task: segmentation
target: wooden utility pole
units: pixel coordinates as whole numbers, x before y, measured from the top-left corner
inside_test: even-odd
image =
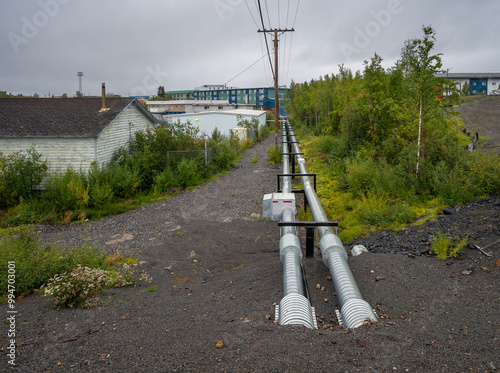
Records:
[[[295,31],[293,28],[291,29],[273,29],[275,30],[270,29],[258,30],[258,32],[265,32],[270,33],[271,31],[274,35],[274,52],[275,56],[274,69],[274,80],[275,102],[275,144],[278,145],[278,137],[279,139],[278,133],[280,113],[279,106],[279,101],[278,66],[278,32],[284,33],[285,32],[291,32]]]

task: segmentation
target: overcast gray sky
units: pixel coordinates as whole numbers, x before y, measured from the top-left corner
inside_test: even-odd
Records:
[[[67,93],[73,96],[78,89],[77,71],[83,71],[83,94],[100,94],[101,82],[106,82],[107,91],[123,95],[154,94],[160,84],[167,90],[191,89],[204,84],[224,84],[265,55],[264,35],[256,31],[262,27],[256,0],[0,0],[0,90],[28,95],[35,93],[42,95]],[[398,58],[405,40],[422,36],[421,25],[431,25],[437,33],[436,53],[443,53],[443,66],[453,72],[500,72],[499,30],[500,26],[500,0],[261,0],[265,28],[294,27],[295,31],[280,36],[280,85],[289,85],[291,80],[299,82],[338,72],[338,65],[343,63],[354,71],[363,69],[363,61],[371,58],[376,51],[383,59],[385,67],[390,67]],[[227,86],[244,87],[268,86],[272,84],[267,56],[230,82]],[[272,37],[267,39],[272,49]]]

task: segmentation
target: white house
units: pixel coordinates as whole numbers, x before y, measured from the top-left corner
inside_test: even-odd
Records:
[[[73,98],[63,99],[35,98],[6,98],[0,100],[0,152],[7,154],[28,149],[33,146],[37,152],[41,153],[44,160],[48,161],[49,172],[65,171],[68,167],[80,171],[88,171],[93,162],[100,164],[110,161],[115,151],[134,137],[136,132],[160,125],[134,98],[108,98],[105,103],[106,108],[102,111],[102,98]]]
[[[172,115],[168,116],[168,123],[175,123],[179,122],[183,124],[188,122],[199,128],[201,132],[210,137],[216,127],[223,135],[229,135],[230,131],[239,132],[238,121],[240,119],[252,121],[253,119],[257,119],[260,127],[264,126],[266,123],[266,111],[237,109],[238,110],[216,111],[209,111],[196,113]]]

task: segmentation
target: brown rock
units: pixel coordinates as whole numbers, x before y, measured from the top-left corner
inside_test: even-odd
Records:
[[[216,343],[216,348],[221,349],[225,347],[226,347],[226,343],[224,341],[220,340]]]
[[[498,259],[495,263],[496,268],[497,267],[500,267],[500,259]]]

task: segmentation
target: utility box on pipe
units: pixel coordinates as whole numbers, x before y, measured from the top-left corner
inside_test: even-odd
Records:
[[[295,214],[296,210],[295,195],[292,193],[273,193],[264,195],[263,202],[263,217],[269,217],[273,220],[282,220],[282,213],[285,208],[291,208]]]

